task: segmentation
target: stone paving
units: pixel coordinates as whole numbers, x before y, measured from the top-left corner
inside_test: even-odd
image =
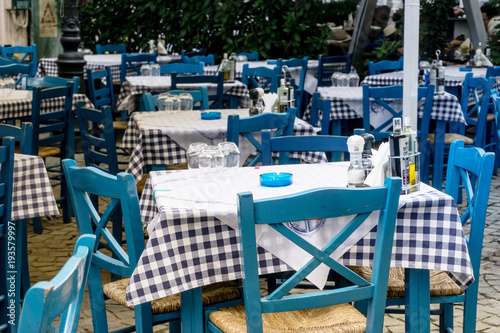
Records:
[[[494,175],[492,183],[486,222],[481,273],[479,279],[479,294],[477,324],[477,332],[500,332],[500,316],[498,315],[500,307],[500,201],[500,177]],[[63,224],[61,217],[51,220],[43,219],[44,233],[34,235],[31,220],[28,227],[28,249],[31,283],[51,279],[59,270],[71,255],[78,235],[75,223]],[[108,301],[107,313],[109,329],[114,330],[134,324],[133,311]],[[86,291],[83,303],[78,332],[93,332],[88,293]],[[404,315],[391,315],[385,316],[385,331],[391,333],[404,332]],[[456,306],[455,317],[455,332],[462,332],[461,326],[462,320],[462,306]],[[154,332],[168,332],[168,326],[165,324],[154,327]],[[432,318],[432,332],[438,332],[437,318]],[[81,160],[79,155],[76,159]]]

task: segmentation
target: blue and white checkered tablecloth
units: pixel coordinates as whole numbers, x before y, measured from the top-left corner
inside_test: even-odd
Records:
[[[121,54],[104,54],[100,55],[85,55],[84,58],[86,62],[84,69],[84,76],[86,79],[86,70],[90,69],[93,71],[106,69],[104,67],[110,67],[112,75],[113,82],[120,82],[120,78]],[[46,76],[58,76],[57,64],[56,62],[57,58],[41,58],[39,61],[36,77]],[[180,56],[168,55],[170,56],[158,56],[157,59],[158,63],[167,63],[180,62]],[[135,75],[136,73],[134,69],[128,67],[127,72],[128,75]]]
[[[168,134],[175,129],[167,125],[171,116],[163,112],[134,112],[129,120],[127,129],[124,134],[122,141],[121,148],[132,151],[128,166],[126,171],[134,176],[137,181],[141,179],[144,166],[149,165],[173,165],[187,162],[186,155],[186,150]],[[227,132],[227,119],[230,114],[239,114],[241,117],[248,116],[248,109],[238,109],[236,110],[219,110],[223,115],[220,121],[220,126],[216,129],[211,128],[204,131],[204,125],[209,123],[200,119],[196,121],[189,120],[193,124],[183,129],[177,129],[177,131],[184,131],[188,136],[191,132],[196,139],[190,142],[202,141],[208,144],[217,144],[226,140]],[[326,158],[324,154],[320,152],[304,152],[300,153],[291,153],[289,157],[298,158],[310,163],[327,162]],[[309,124],[297,118],[294,124],[294,135],[315,135],[315,129]],[[143,125],[142,120],[153,117],[157,120],[155,125]],[[214,120],[209,122],[214,125]],[[198,114],[200,111],[192,111]],[[247,140],[243,138],[239,140]]]
[[[150,172],[141,200],[141,214],[144,222],[148,222],[156,216],[146,247],[131,278],[127,291],[127,302],[131,305],[135,305],[194,288],[218,282],[242,278],[238,232],[203,209],[198,209],[162,206],[156,207],[152,183],[169,181],[168,171]],[[398,212],[391,266],[396,267],[440,270],[445,271],[464,289],[474,281],[472,269],[459,215],[454,200],[443,193],[427,187],[426,191],[414,194],[400,207]],[[375,242],[376,226],[340,257],[344,265],[370,266]],[[291,268],[272,254],[259,247],[259,266],[261,274],[287,271]]]
[[[363,98],[362,87],[319,87],[317,91],[319,92],[322,98],[330,98],[332,102],[330,116],[330,120],[351,119],[362,118],[362,100]],[[434,95],[431,113],[431,118],[437,120],[459,122],[465,124],[465,120],[461,108],[460,103],[454,95],[446,93],[443,95]],[[303,116],[305,121],[310,121],[310,104]],[[419,117],[421,117],[423,112],[423,106],[419,108]],[[320,121],[322,116],[320,111]]]
[[[32,91],[15,91],[14,94],[19,94],[20,98],[4,99],[0,99],[0,120],[9,120],[27,117],[31,117],[32,103]],[[47,110],[62,108],[64,105],[64,98],[55,98],[43,101],[41,107],[42,113]],[[94,107],[85,94],[73,94],[73,110],[76,110],[76,104],[79,102],[83,102],[86,107]]]
[[[168,76],[152,77],[127,77],[123,83],[116,105],[118,110],[126,110],[129,112],[136,111],[139,104],[139,99],[145,92],[158,93],[168,92],[171,88],[171,77],[167,75]],[[228,83],[224,83],[224,87],[223,91],[224,95],[233,96],[238,97],[238,105],[243,108],[250,108],[250,100],[248,87],[239,81]],[[203,84],[191,84],[182,86],[185,90],[198,89],[203,86],[207,87],[209,94],[215,94],[217,86],[216,84],[208,83]]]
[[[12,206],[11,220],[14,221],[31,218],[47,216],[56,216],[60,214],[54,196],[43,159],[38,156],[15,154],[14,159],[13,199]]]

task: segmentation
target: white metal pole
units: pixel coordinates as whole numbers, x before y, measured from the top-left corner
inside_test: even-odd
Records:
[[[417,127],[418,111],[418,70],[419,48],[419,20],[420,0],[406,0],[404,7],[404,60],[403,93],[403,117],[410,117],[411,121],[411,127],[416,130]]]

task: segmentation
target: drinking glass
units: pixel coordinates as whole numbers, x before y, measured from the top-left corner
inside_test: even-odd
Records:
[[[344,73],[340,73],[337,79],[337,86],[340,87],[348,87],[349,85],[349,77],[348,75]]]
[[[224,167],[232,168],[233,167],[239,167],[240,163],[240,152],[238,146],[233,142],[222,142],[218,144],[219,149],[220,149],[224,156]]]
[[[193,103],[194,103],[192,95],[188,93],[182,93],[179,95],[180,103],[180,110],[183,111],[192,111],[193,109]]]
[[[195,142],[197,143],[192,143],[188,148],[186,155],[188,163],[188,168],[191,169],[198,169],[199,167],[199,155],[202,149],[202,148],[207,146],[207,144],[202,142]]]
[[[236,61],[239,62],[247,62],[248,60],[247,56],[245,55],[239,55],[238,57],[237,55]]]
[[[202,171],[202,174],[206,174],[214,172],[218,172],[222,169],[224,162],[224,156],[220,149],[217,146],[210,145],[203,147],[198,157],[199,167]]]
[[[331,79],[332,83],[332,86],[337,87],[335,86],[339,86],[338,84],[338,80],[339,76],[343,73],[339,72],[334,72],[332,75]]]
[[[169,96],[171,96],[170,94],[166,93],[162,93],[160,94],[159,94],[157,102],[158,104],[158,110],[161,111],[165,111],[166,109],[166,102]]]
[[[141,76],[151,76],[151,66],[149,64],[145,64],[141,66]]]
[[[180,100],[179,100],[178,96],[174,95],[171,95],[167,97],[165,104],[165,110],[168,111],[178,111],[179,109]]]
[[[160,65],[158,64],[152,64],[150,65],[151,69],[151,75],[154,76],[160,76]]]

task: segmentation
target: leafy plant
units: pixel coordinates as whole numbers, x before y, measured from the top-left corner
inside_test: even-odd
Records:
[[[435,0],[431,3],[426,1],[422,2],[420,16],[421,20],[420,41],[420,51],[421,59],[431,61],[435,58],[435,54],[436,50],[440,50],[442,55],[446,54],[447,49],[450,47],[447,37],[448,27],[448,22],[447,20],[450,2],[449,0]]]
[[[164,35],[169,52],[178,52],[202,47],[206,53],[212,53],[220,57],[224,53],[248,51],[258,51],[262,58],[284,58],[309,56],[323,53],[326,46],[327,28],[316,25],[334,20],[341,24],[350,12],[354,11],[359,1],[346,0],[338,2],[324,3],[320,0],[277,0],[273,1],[261,0],[230,0],[220,1],[200,0],[196,1],[174,0],[165,1],[135,0],[94,0],[81,3],[80,14],[81,32],[82,40],[87,48],[94,48],[95,44],[110,44],[125,43],[129,52],[149,51],[147,43],[150,39],[157,40],[159,35]]]

